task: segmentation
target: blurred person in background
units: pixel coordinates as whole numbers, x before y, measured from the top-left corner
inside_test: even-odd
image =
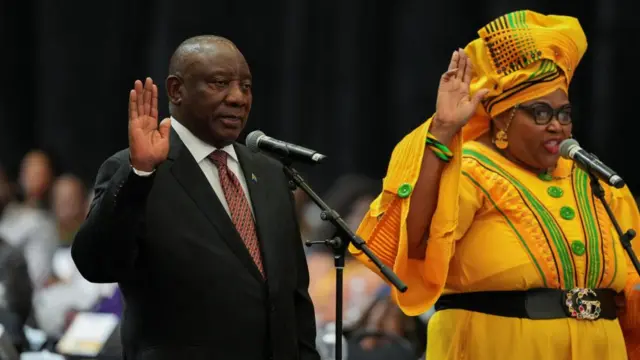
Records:
[[[34,288],[29,274],[27,263],[20,249],[13,246],[0,235],[0,322],[11,338],[12,342],[19,352],[28,347],[23,328],[31,314],[33,305],[32,301]],[[10,185],[1,169],[0,170],[0,220],[7,205],[12,198]]]
[[[71,249],[64,245],[55,251],[52,264],[52,277],[47,286],[36,292],[34,296],[34,310],[35,320],[39,329],[47,333],[51,338],[56,339],[62,336],[77,312],[81,311],[108,312],[120,316],[122,311],[120,293],[116,283],[97,284],[91,283],[82,277],[71,257]]]
[[[38,150],[32,150],[26,154],[22,161],[19,176],[20,195],[23,202],[28,206],[38,208],[48,208],[49,192],[54,175],[52,163],[50,158],[44,151]]]
[[[381,192],[357,231],[372,250],[408,284],[407,293],[393,292],[393,297],[404,312],[410,315],[422,314],[435,304],[436,312],[430,320],[426,359],[455,359],[626,359],[625,336],[630,355],[636,346],[640,322],[640,293],[634,289],[640,279],[622,247],[602,204],[591,193],[588,175],[570,161],[559,157],[559,144],[571,136],[573,119],[568,94],[568,86],[587,47],[586,37],[577,19],[566,16],[544,15],[530,11],[518,11],[499,17],[478,31],[479,38],[453,53],[449,67],[441,77],[434,116],[405,137],[394,149]],[[603,188],[621,228],[640,230],[640,214],[629,189]],[[372,269],[378,271],[356,248],[350,250]],[[616,307],[619,292],[624,295],[624,312]],[[632,243],[637,254],[640,248],[636,240]]]
[[[382,279],[355,261],[349,261],[344,268],[343,277],[343,324],[345,332],[351,329],[374,299],[376,292],[384,283]],[[317,322],[319,327],[324,327],[328,324],[335,322],[336,298],[336,285],[335,268],[332,258],[326,256],[322,273],[312,275],[313,280],[310,287],[310,293],[316,309]],[[310,271],[321,270],[318,259],[310,258]]]
[[[0,195],[0,235],[7,243],[23,252],[26,259],[33,286],[37,290],[48,284],[52,274],[51,270],[53,255],[59,243],[55,222],[48,212],[44,210],[24,205],[17,202],[12,192],[10,183],[2,169],[0,169],[0,189],[4,189]]]
[[[362,316],[350,331],[349,337],[348,358],[352,360],[373,360],[377,359],[412,360],[418,359],[424,354],[426,345],[426,324],[418,317],[412,317],[404,314],[391,297],[389,286],[384,285],[379,287],[372,302],[364,312]]]
[[[126,303],[121,330],[124,355],[127,359],[161,360],[176,359],[285,359],[320,360],[315,345],[316,332],[313,306],[308,293],[309,274],[295,212],[295,203],[281,164],[236,142],[247,121],[252,103],[252,76],[244,57],[231,41],[217,36],[199,36],[183,41],[173,54],[166,83],[171,118],[158,122],[157,88],[149,77],[144,83],[137,80],[130,94],[129,113],[129,147],[106,160],[98,171],[93,202],[86,221],[76,235],[72,247],[72,256],[80,272],[87,280],[97,283],[118,282]]]
[[[86,188],[81,180],[75,176],[69,174],[65,174],[57,178],[52,185],[51,198],[51,206],[53,214],[56,220],[61,245],[70,246],[75,234],[86,217],[87,211],[87,201],[88,197]]]
[[[0,323],[8,333],[13,344],[19,352],[28,349],[28,342],[25,335],[24,328],[32,313],[33,303],[33,286],[30,280],[26,261],[21,251],[15,248],[0,238]]]

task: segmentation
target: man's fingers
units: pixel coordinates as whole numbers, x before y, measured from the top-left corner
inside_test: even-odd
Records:
[[[151,79],[150,78],[146,78],[144,90],[144,97],[143,102],[144,106],[144,110],[143,114],[146,115],[150,115],[151,111],[151,105],[153,89],[153,83]]]
[[[163,119],[159,126],[159,128],[158,130],[161,135],[162,138],[169,138],[171,120],[170,118],[166,118],[164,119]]]
[[[158,118],[158,90],[156,85],[154,84],[152,89],[151,110],[150,114],[152,118],[154,118],[157,122]]]
[[[137,118],[138,116],[137,99],[137,95],[136,90],[131,90],[130,92],[129,105],[129,121],[130,121]]]
[[[143,89],[143,84],[140,80],[136,80],[134,83],[134,89],[138,94],[142,93]]]
[[[142,116],[144,113],[143,95],[144,91],[142,82],[140,80],[136,80],[134,87],[134,88],[136,92],[136,98],[137,116]]]

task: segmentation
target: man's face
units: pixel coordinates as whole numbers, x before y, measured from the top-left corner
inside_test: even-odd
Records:
[[[251,109],[252,99],[252,78],[248,65],[240,52],[233,46],[223,43],[209,43],[202,45],[202,51],[190,54],[188,64],[184,70],[180,105],[183,115],[190,124],[197,137],[220,148],[236,141],[246,124]]]

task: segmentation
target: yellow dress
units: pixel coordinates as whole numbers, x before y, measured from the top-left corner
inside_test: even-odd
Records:
[[[532,359],[618,360],[627,358],[621,324],[627,329],[638,329],[638,294],[633,289],[638,282],[638,276],[620,243],[603,207],[592,195],[587,174],[562,158],[553,179],[542,180],[532,173],[518,167],[490,148],[477,142],[464,142],[457,136],[452,147],[454,158],[444,170],[441,179],[437,209],[432,221],[425,260],[412,260],[407,257],[406,219],[411,198],[410,192],[418,177],[429,120],[403,139],[393,152],[382,193],[372,204],[358,231],[371,250],[408,285],[409,290],[403,294],[393,290],[394,299],[406,314],[415,315],[426,312],[442,294],[477,291],[520,290],[543,287],[569,289],[576,287],[609,288],[626,293],[627,312],[617,320],[580,320],[572,319],[536,320],[502,317],[456,309],[437,312],[429,321],[427,359],[471,359],[475,360]],[[606,197],[624,231],[630,228],[640,230],[640,216],[635,202],[628,189],[606,188]],[[349,251],[373,270],[378,269],[352,246]],[[636,239],[634,249],[640,248]]]

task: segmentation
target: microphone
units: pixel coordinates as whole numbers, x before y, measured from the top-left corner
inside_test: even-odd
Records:
[[[247,135],[245,142],[246,146],[253,152],[257,152],[261,150],[293,160],[311,164],[320,164],[326,157],[326,156],[314,150],[308,149],[300,146],[275,139],[266,135],[261,130],[255,130]]]
[[[573,139],[567,139],[561,142],[559,152],[563,158],[572,160],[582,169],[594,175],[611,186],[618,188],[624,187],[625,183],[622,178],[611,169],[605,165],[594,155],[582,149],[577,141]]]

